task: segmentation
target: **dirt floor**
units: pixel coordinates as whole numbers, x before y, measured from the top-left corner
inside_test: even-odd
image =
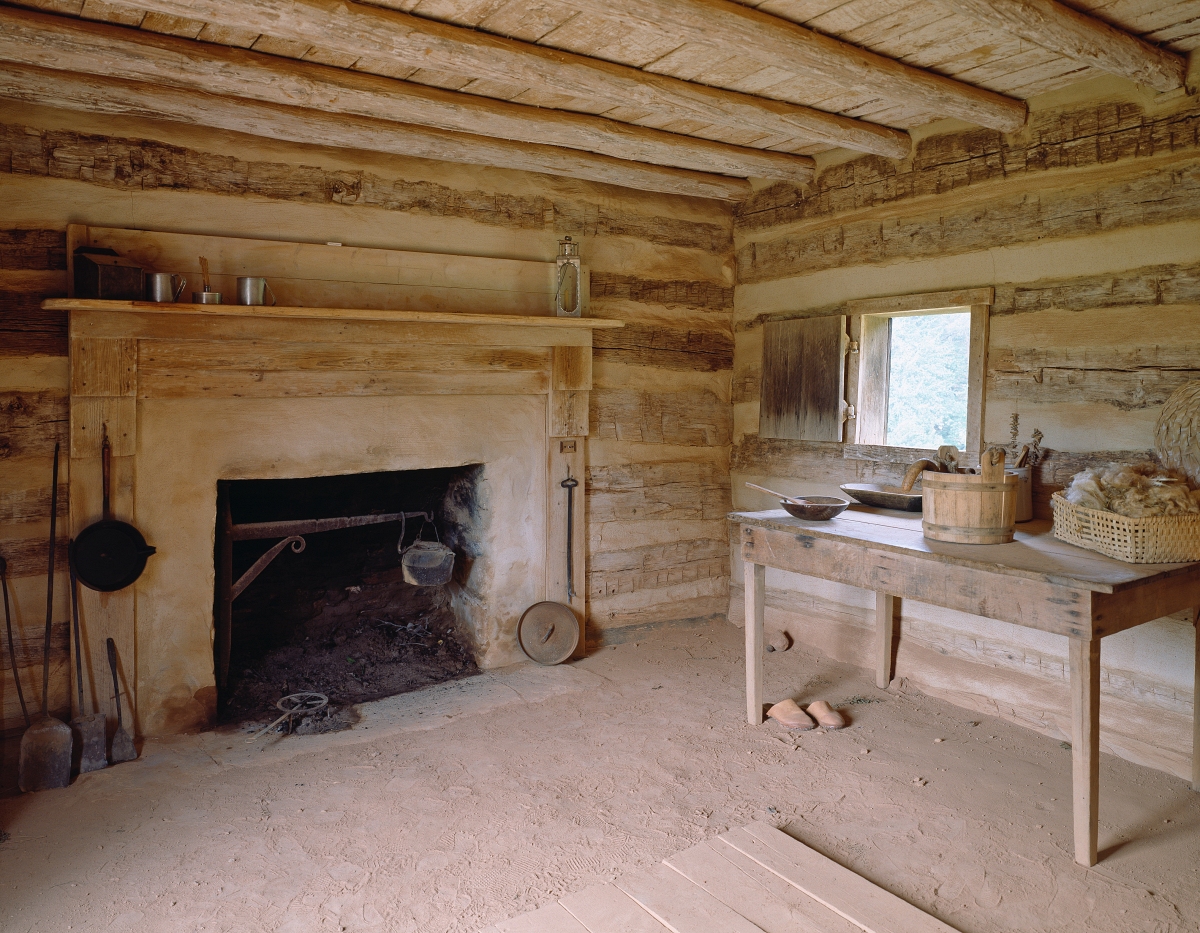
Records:
[[[766,656],[767,698],[829,699],[852,719],[845,731],[790,734],[775,724],[745,724],[741,632],[723,624],[663,631],[559,668],[514,667],[363,705],[354,729],[332,734],[268,737],[247,745],[245,727],[148,743],[138,761],[81,777],[71,788],[0,801],[0,930],[17,931],[471,931],[632,871],[752,819],[766,820],[966,933],[1001,931],[1192,931],[1200,929],[1200,796],[1176,778],[1103,755],[1101,769],[1101,864],[1089,871],[1072,861],[1070,750],[1035,733],[898,688],[876,691],[870,674],[797,649]]]

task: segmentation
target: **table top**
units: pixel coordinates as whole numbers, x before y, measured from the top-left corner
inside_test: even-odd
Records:
[[[945,564],[968,567],[1002,575],[1030,579],[1103,593],[1115,593],[1156,580],[1191,573],[1200,563],[1136,564],[1123,562],[1054,538],[1050,520],[1038,520],[1017,524],[1013,543],[989,545],[954,544],[925,539],[919,515],[853,504],[845,511],[829,521],[812,521],[795,518],[782,509],[753,512],[730,512],[729,520],[744,525],[795,534],[802,544],[804,537],[847,542],[879,550],[892,551]]]

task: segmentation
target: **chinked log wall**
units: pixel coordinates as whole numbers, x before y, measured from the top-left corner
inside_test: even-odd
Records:
[[[65,232],[67,221],[224,235],[324,241],[439,252],[551,259],[563,234],[579,239],[591,277],[591,314],[625,320],[631,326],[595,341],[589,453],[588,538],[589,635],[602,644],[633,636],[642,625],[723,616],[729,592],[723,516],[731,508],[728,477],[733,290],[729,209],[713,202],[647,195],[542,176],[475,169],[282,144],[179,127],[10,106],[0,127],[0,167],[6,190],[0,212],[0,551],[9,559],[21,671],[26,692],[40,691],[51,454],[56,437],[66,443],[68,382],[65,316],[39,311],[42,298],[65,296]],[[56,596],[51,707],[68,709],[66,652],[67,588],[64,572]],[[5,730],[21,728],[15,697],[8,677],[0,685]]]
[[[738,280],[735,314],[733,497],[740,508],[767,504],[741,486],[749,478],[789,491],[849,481],[896,481],[904,464],[844,458],[842,444],[783,441],[757,437],[762,322],[770,317],[844,313],[847,299],[994,285],[984,431],[987,442],[1007,443],[1009,414],[1019,411],[1022,437],[1040,427],[1049,450],[1035,471],[1035,508],[1047,517],[1049,495],[1087,465],[1148,455],[1158,410],[1175,387],[1200,377],[1200,105],[1179,93],[1149,102],[1112,86],[1114,97],[1102,103],[1033,112],[1028,128],[1012,135],[981,130],[926,137],[907,163],[865,157],[826,168],[805,194],[785,184],[766,189],[739,208],[734,219]],[[898,672],[915,686],[970,707],[1003,715],[1060,738],[1066,730],[1065,644],[1009,626],[911,604],[905,606]],[[1169,619],[1105,641],[1103,743],[1123,756],[1186,776],[1190,766],[1192,628],[1181,619]],[[868,593],[791,575],[770,573],[767,622],[833,654],[869,667],[874,601]],[[741,587],[734,587],[730,613],[740,620]]]

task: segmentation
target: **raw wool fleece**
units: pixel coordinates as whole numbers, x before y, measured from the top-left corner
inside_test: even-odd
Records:
[[[1076,474],[1064,495],[1071,503],[1087,508],[1114,512],[1132,518],[1166,515],[1179,515],[1200,513],[1200,490],[1189,492],[1186,478],[1179,471],[1166,470],[1151,461],[1143,461],[1135,464],[1110,464],[1107,468],[1086,470]]]

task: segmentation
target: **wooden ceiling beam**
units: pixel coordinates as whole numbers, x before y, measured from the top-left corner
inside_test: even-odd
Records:
[[[746,178],[750,176],[805,184],[813,175],[813,160],[808,157],[731,145],[586,115],[520,105],[347,70],[173,37],[153,35],[131,29],[0,7],[0,61],[149,83],[283,105],[301,105],[313,109],[524,142],[585,151],[631,161]]]
[[[1054,0],[938,0],[949,10],[967,15],[980,22],[1012,34],[1076,61],[1088,64],[1108,73],[1128,78],[1161,91],[1175,90],[1184,86],[1188,67],[1186,57],[1158,47],[1098,19],[1086,15]]]
[[[899,103],[910,104],[943,117],[953,117],[994,129],[1011,132],[1024,125],[1028,111],[1024,102],[920,69],[819,33],[792,22],[731,0],[590,0],[588,10],[607,18],[670,32],[682,41],[718,48],[850,90]]]
[[[334,0],[110,0],[109,5],[214,22],[356,56],[379,56],[404,65],[554,92],[585,100],[601,100],[620,107],[642,107],[653,113],[703,121],[717,126],[794,138],[897,158],[908,156],[912,144],[907,132],[790,103],[715,88],[604,61],[423,18],[394,9]]]
[[[514,142],[295,107],[285,107],[169,87],[0,63],[0,98],[70,110],[149,118],[243,133],[269,139],[473,165],[483,165],[552,175],[669,194],[732,201],[745,200],[752,187],[743,179],[650,165],[551,146]]]

